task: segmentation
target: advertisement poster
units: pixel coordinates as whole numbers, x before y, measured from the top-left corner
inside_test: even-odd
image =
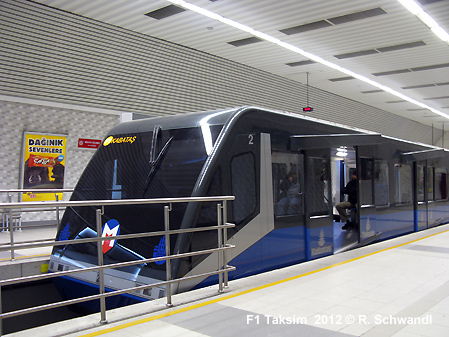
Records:
[[[67,137],[63,135],[44,134],[32,133],[24,133],[24,146],[22,162],[22,171],[23,175],[22,184],[22,189],[62,189],[64,185],[65,162]],[[55,201],[56,197],[54,192],[48,193],[34,193],[28,192],[22,194],[22,201]],[[58,193],[58,200],[62,200],[62,193]]]

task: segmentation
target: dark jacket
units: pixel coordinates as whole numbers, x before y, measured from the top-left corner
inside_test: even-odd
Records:
[[[343,194],[347,194],[348,196],[348,201],[354,205],[354,207],[357,203],[357,180],[352,179],[347,183],[346,187],[343,188],[341,192]]]

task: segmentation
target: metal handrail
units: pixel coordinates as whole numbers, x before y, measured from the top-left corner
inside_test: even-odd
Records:
[[[20,199],[18,195],[29,192],[34,193],[55,193],[56,202],[58,199],[58,194],[65,192],[73,192],[75,189],[66,189],[62,188],[56,189],[42,189],[31,188],[27,189],[0,189],[0,193],[7,193],[8,197],[8,202],[12,204],[12,193],[18,193],[17,199]],[[0,228],[3,231],[11,231],[11,232],[15,229],[21,230],[21,213],[26,212],[33,212],[33,210],[23,209],[25,208],[20,208],[18,213],[19,215],[19,226],[12,226],[12,216],[11,211],[7,212],[0,208],[0,212],[2,215],[2,225]],[[59,227],[59,212],[61,209],[56,205],[56,223]],[[54,209],[40,209],[40,211],[54,211]],[[13,241],[13,234],[11,234],[11,241]],[[28,203],[23,203],[24,206]],[[15,212],[14,215],[18,215]],[[6,227],[5,224],[5,219],[6,221]],[[2,205],[5,203],[1,203]],[[7,216],[9,213],[9,217]],[[12,257],[13,259],[13,252]]]
[[[101,316],[100,323],[107,323],[105,299],[112,296],[165,285],[166,289],[167,306],[172,306],[171,297],[171,285],[187,280],[219,274],[219,292],[223,292],[223,287],[227,287],[228,283],[227,273],[237,268],[227,265],[226,251],[235,247],[226,243],[227,237],[225,229],[234,227],[235,225],[227,222],[226,216],[227,212],[226,202],[236,198],[232,196],[223,196],[221,197],[197,197],[175,198],[141,199],[111,200],[73,201],[61,202],[33,202],[27,203],[27,207],[39,209],[45,207],[62,204],[67,207],[78,206],[102,206],[96,210],[96,221],[97,237],[45,243],[36,243],[15,245],[13,241],[6,247],[0,247],[0,251],[77,244],[92,242],[97,242],[98,266],[81,269],[53,272],[48,274],[14,278],[0,281],[0,299],[1,297],[1,286],[9,285],[52,278],[66,275],[93,271],[97,271],[99,275],[99,294],[25,309],[18,310],[2,314],[0,301],[0,337],[2,333],[2,319],[87,301],[100,299],[100,312]],[[102,241],[116,239],[125,239],[165,235],[166,242],[170,242],[169,236],[175,234],[199,232],[208,230],[218,230],[218,247],[210,249],[179,254],[170,255],[170,247],[166,244],[166,256],[103,265]],[[156,232],[140,233],[103,237],[101,236],[102,224],[101,217],[104,211],[104,206],[111,205],[158,204],[170,204],[164,207],[164,218],[165,230]],[[104,282],[104,270],[157,261],[166,261],[166,281],[119,290],[105,293]],[[169,215],[172,203],[189,202],[215,202],[223,202],[223,204],[217,203],[217,226],[212,226],[196,228],[169,230]],[[201,274],[172,279],[171,274],[170,262],[175,259],[205,254],[209,254],[217,251],[219,255],[218,270]],[[7,209],[11,215],[12,210],[20,208],[24,203],[2,203],[0,207]]]
[[[35,212],[50,211],[54,211],[54,208],[41,209],[35,210],[37,209],[30,209],[22,208],[19,210],[20,211],[14,214],[28,212]],[[4,214],[8,214],[9,212],[10,211],[1,210],[0,208],[0,213]],[[3,207],[4,203],[0,203],[0,207]],[[23,203],[25,206],[26,208],[26,203]],[[63,208],[66,208],[64,207],[63,206],[60,210]]]
[[[27,192],[38,193],[55,193],[72,192],[75,190],[73,189],[35,189],[31,188],[29,189],[0,189],[0,193],[23,193]]]
[[[149,262],[154,262],[194,256],[210,253],[220,250],[227,250],[236,246],[227,244],[224,248],[215,248],[192,252],[153,258],[144,259],[132,261],[122,262],[99,266],[91,267],[80,269],[75,269],[64,271],[53,272],[45,275],[35,275],[20,277],[4,280],[0,280],[0,285],[3,286],[12,285],[22,283],[45,280],[56,277],[77,274],[90,271],[95,271],[125,267],[142,264]],[[86,242],[85,239],[80,239],[75,243],[80,244]],[[106,238],[101,238],[104,240],[96,240],[99,241],[110,240],[113,236],[109,236]],[[231,228],[235,226],[232,224],[228,224],[228,226],[223,226],[223,228]],[[209,230],[217,228],[216,226],[212,228],[208,228]],[[7,315],[11,316],[10,313],[2,315]],[[154,287],[154,283],[152,285],[148,287]]]
[[[40,311],[47,310],[55,308],[84,302],[99,299],[103,299],[121,294],[128,293],[138,290],[142,290],[158,286],[175,284],[179,282],[191,280],[196,278],[200,278],[220,274],[227,273],[230,271],[236,270],[236,267],[230,266],[226,266],[224,270],[210,272],[193,275],[167,281],[160,282],[154,283],[150,285],[144,285],[136,287],[113,291],[96,295],[92,295],[80,298],[63,301],[45,305],[38,306],[31,308],[18,310],[0,315],[1,318],[9,318],[32,313]],[[234,248],[234,246],[230,246],[225,248],[227,249]],[[106,319],[101,321],[101,323],[107,323]]]
[[[176,198],[176,202],[171,198],[147,199],[106,200],[98,200],[93,203],[90,201],[58,201],[52,202],[48,201],[42,202],[28,202],[25,204],[21,202],[0,203],[0,207],[2,210],[2,214],[9,214],[9,221],[7,222],[8,226],[0,227],[3,229],[8,229],[10,233],[10,239],[11,243],[14,243],[14,238],[13,229],[22,227],[13,226],[13,216],[15,213],[11,211],[18,209],[23,211],[23,205],[31,209],[26,210],[31,213],[35,209],[42,210],[44,205],[48,207],[55,207],[57,221],[57,225],[59,225],[59,209],[72,205],[75,206],[80,206],[99,205],[103,206],[108,205],[118,205],[137,204],[179,202],[185,202],[190,201],[194,202],[199,201],[204,201],[202,197],[188,197],[184,198]],[[11,260],[15,260],[15,251],[18,246],[14,245],[11,249]],[[231,200],[229,199],[220,199],[220,197],[208,197],[209,201],[220,201]],[[49,190],[43,189],[39,190],[35,189],[33,191],[63,191],[60,189]],[[32,191],[28,190],[19,189],[17,190],[0,190],[0,192],[4,191]],[[71,189],[66,191],[72,191]]]
[[[126,239],[141,238],[155,236],[159,236],[169,234],[174,234],[191,233],[210,230],[214,229],[225,228],[229,228],[234,227],[234,224],[227,223],[227,224],[221,226],[213,226],[183,229],[142,233],[128,234],[121,235],[115,236],[108,236],[106,239],[102,237],[98,238],[87,238],[72,240],[57,241],[53,242],[45,243],[36,243],[20,245],[24,243],[28,243],[28,241],[24,241],[19,244],[14,244],[14,250],[27,249],[46,247],[51,247],[72,244],[90,243],[95,242],[107,240],[120,239]],[[7,245],[5,244],[0,244],[0,251],[6,251],[11,249],[11,246],[1,247],[1,245]],[[32,241],[32,242],[37,242],[41,240]],[[41,241],[47,241],[46,239]]]
[[[27,202],[26,206],[30,208],[39,208],[43,206],[65,206],[63,207],[92,206],[127,205],[149,204],[174,203],[197,202],[230,201],[236,198],[233,196],[212,196],[210,197],[193,197],[171,198],[138,199],[109,200],[98,200],[76,201],[51,201]],[[17,209],[23,206],[23,203],[2,203],[0,207],[6,209]]]

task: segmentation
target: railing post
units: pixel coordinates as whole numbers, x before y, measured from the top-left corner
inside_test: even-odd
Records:
[[[12,209],[9,209],[9,219],[8,226],[10,234],[10,240],[11,250],[10,252],[11,256],[11,260],[13,260],[15,259],[14,248],[14,244],[13,225],[13,220]],[[12,203],[12,197],[8,192],[8,195],[9,203]]]
[[[227,201],[223,199],[223,209],[222,213],[223,223],[225,226],[227,223]],[[227,250],[223,250],[223,264],[226,269],[228,261],[227,258]],[[228,240],[227,237],[227,228],[223,228],[223,241],[224,245],[226,245]],[[224,285],[227,289],[228,285],[228,274],[227,270],[224,274]]]
[[[59,208],[60,207],[56,206],[56,220],[57,228],[59,228]],[[58,201],[59,201],[59,197],[58,193],[55,193],[55,200]]]
[[[18,223],[18,227],[17,225],[15,229],[17,231],[22,231],[21,213],[21,209],[20,211],[17,219]],[[18,192],[17,199],[18,200],[20,200],[20,196]],[[12,198],[11,201],[9,202],[12,202]]]
[[[169,213],[171,210],[171,203],[170,206],[164,206],[164,224],[166,233],[165,236],[165,251],[166,257],[170,256],[171,254],[170,243],[170,236],[169,232],[170,228],[169,223]],[[170,259],[166,259],[166,281],[171,281],[172,277],[171,272],[171,261]],[[166,288],[167,306],[172,306],[171,291],[171,283],[167,283]]]
[[[223,244],[222,233],[222,206],[219,204],[217,204],[217,211],[218,239],[218,249],[222,248]],[[224,251],[220,250],[218,252],[218,271],[223,270],[223,252]],[[218,275],[219,277],[219,292],[223,292],[223,273],[220,272]]]
[[[102,237],[102,224],[101,215],[103,214],[102,209],[96,209],[96,219],[97,237],[100,238]],[[100,304],[101,318],[100,323],[105,324],[107,323],[106,316],[106,310],[105,299],[103,296],[100,300]],[[103,252],[102,248],[103,244],[102,240],[97,241],[97,246],[98,266],[103,266]],[[98,271],[99,275],[99,291],[101,295],[105,293],[104,280],[104,271],[105,270],[101,269]]]
[[[2,301],[1,286],[0,288],[0,316],[3,313],[2,308]],[[4,335],[3,334],[2,325],[2,320],[3,320],[1,316],[0,318],[0,336]]]

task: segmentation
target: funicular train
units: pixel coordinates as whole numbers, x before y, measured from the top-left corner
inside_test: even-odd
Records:
[[[236,246],[228,255],[229,264],[237,268],[228,276],[231,280],[311,260],[449,222],[449,205],[447,192],[449,160],[448,152],[441,148],[405,141],[304,116],[252,107],[244,107],[220,111],[202,112],[138,120],[120,124],[111,130],[85,169],[70,200],[126,199],[234,195],[236,200],[229,202],[227,218],[237,226],[228,230],[228,242]],[[120,226],[120,234],[125,234],[164,230],[163,212],[153,204],[147,205],[105,206],[103,220],[109,227]],[[165,280],[165,263],[159,262],[106,271],[108,289],[120,289]],[[136,239],[116,240],[114,247],[104,254],[104,264],[152,257],[164,240],[163,236]],[[96,244],[78,244],[74,246],[54,247],[50,262],[50,272],[97,265]],[[72,207],[66,209],[55,239],[62,240],[96,236],[94,211],[88,207]],[[171,229],[214,225],[216,219],[207,203],[174,204],[170,217]],[[358,203],[352,213],[357,228],[350,231],[341,230],[342,223],[335,221],[334,205],[341,200],[340,190],[349,178],[351,172],[357,172]],[[66,299],[99,292],[95,277],[81,273],[68,277],[57,277],[55,283]],[[173,254],[216,247],[217,238],[208,231],[187,235],[172,236],[171,245]],[[210,255],[183,259],[172,267],[172,277],[176,278],[216,268],[216,256]],[[109,307],[163,297],[166,288],[157,287],[138,293],[128,294],[108,303]],[[183,283],[176,291],[180,292],[212,284],[217,281],[217,276]]]

